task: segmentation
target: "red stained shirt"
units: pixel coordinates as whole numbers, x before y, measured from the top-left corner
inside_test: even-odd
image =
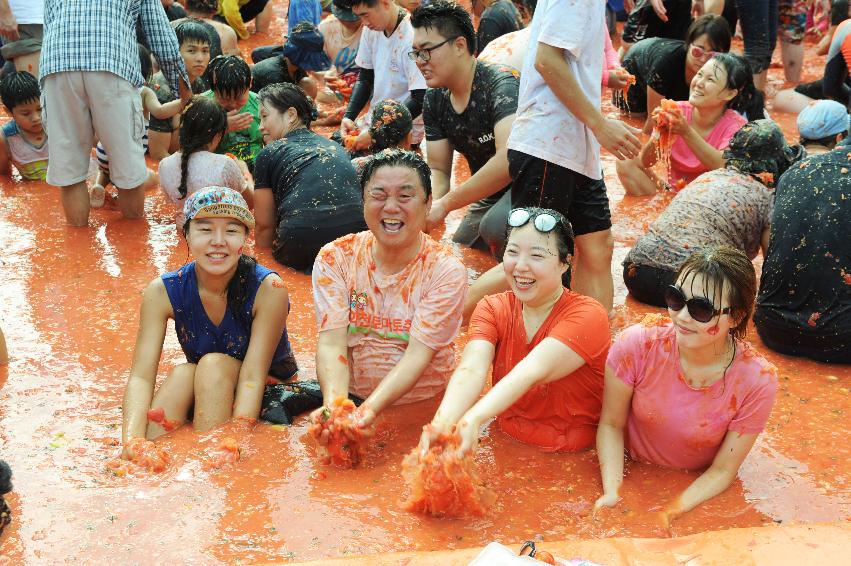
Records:
[[[604,308],[595,300],[566,289],[562,296],[530,342],[528,342],[522,315],[522,304],[511,291],[486,297],[477,305],[470,322],[470,340],[486,340],[496,346],[493,368],[493,383],[500,381],[545,338],[553,338],[562,342],[585,360],[585,364],[573,372],[556,381],[534,387],[498,417],[498,423],[505,433],[523,442],[539,446],[549,451],[576,451],[590,447],[594,442],[601,409],[605,361],[611,340],[607,314]]]

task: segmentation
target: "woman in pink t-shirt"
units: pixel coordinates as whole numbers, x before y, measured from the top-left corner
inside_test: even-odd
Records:
[[[616,162],[616,170],[627,194],[637,196],[656,194],[657,186],[677,189],[683,187],[704,172],[725,166],[722,154],[732,137],[747,121],[739,112],[750,105],[756,95],[750,69],[744,57],[728,53],[719,53],[705,63],[692,80],[688,101],[678,101],[679,112],[659,109],[655,117],[658,122],[661,115],[669,122],[674,139],[671,149],[669,174],[666,180],[661,180],[651,168],[657,162],[659,138],[656,132],[644,146],[639,157],[634,160]]]
[[[625,445],[631,458],[671,468],[705,471],[660,513],[666,529],[673,519],[729,488],[769,417],[777,386],[775,368],[742,339],[755,302],[756,280],[753,264],[741,251],[721,245],[694,254],[681,266],[675,285],[670,286],[665,296],[671,320],[661,315],[650,315],[618,336],[610,350],[606,366],[603,408],[596,438],[604,492],[594,507],[615,506],[623,479]]]

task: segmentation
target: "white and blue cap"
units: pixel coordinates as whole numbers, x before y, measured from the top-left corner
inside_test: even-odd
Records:
[[[243,223],[249,230],[254,228],[255,222],[246,202],[239,193],[227,187],[211,186],[202,189],[192,194],[185,202],[183,212],[187,222],[194,219],[207,218],[233,218]]]
[[[846,133],[849,128],[849,116],[845,105],[833,100],[819,100],[811,103],[800,112],[797,119],[797,125],[801,138],[808,140],[817,140],[842,133]]]

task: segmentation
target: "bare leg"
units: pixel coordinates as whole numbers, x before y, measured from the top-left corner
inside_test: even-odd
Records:
[[[647,173],[644,167],[640,165],[638,159],[632,159],[624,161],[617,160],[615,164],[618,177],[627,195],[634,196],[648,196],[656,194],[657,188],[655,181]]]
[[[103,207],[105,198],[105,190],[110,181],[109,173],[102,169],[98,169],[98,171],[95,182],[90,189],[90,204],[91,208],[99,208]]]
[[[613,238],[610,230],[604,230],[578,236],[575,240],[577,253],[572,280],[572,287],[576,292],[593,298],[600,302],[607,311],[611,313],[613,306],[613,283],[611,271],[611,267],[613,248]]]
[[[90,206],[88,189],[85,180],[72,185],[61,187],[61,201],[67,223],[72,226],[83,227],[88,225]]]
[[[780,42],[781,52],[781,57],[783,62],[785,77],[788,82],[799,83],[801,80],[801,75],[804,56],[804,48],[802,43],[798,44],[789,43],[782,41]]]
[[[13,59],[13,62],[17,71],[24,71],[28,72],[37,78],[39,75],[39,65],[40,51],[33,53],[19,56]]]
[[[194,379],[195,407],[193,424],[197,431],[203,432],[227,421],[231,418],[236,385],[241,367],[241,362],[227,355],[211,353],[202,357],[197,366]]]
[[[154,160],[159,161],[168,156],[172,139],[172,133],[158,132],[149,129],[148,136],[148,153]]]
[[[145,194],[144,190],[145,184],[131,189],[119,189],[118,196],[118,202],[119,208],[125,218],[130,219],[138,219],[143,217],[144,213],[144,208]]]
[[[792,89],[785,89],[780,91],[775,95],[774,102],[774,110],[787,113],[798,114],[814,100],[809,97],[799,93]]]
[[[270,24],[274,15],[272,8],[272,2],[268,2],[262,12],[255,17],[255,30],[259,33],[264,33],[268,32]]]
[[[501,262],[480,276],[469,288],[466,299],[463,314],[464,325],[466,324],[479,301],[486,296],[502,292],[509,289],[509,285]]]
[[[187,420],[188,414],[194,400],[194,380],[196,365],[185,363],[174,367],[155,394],[151,404],[151,409],[163,408],[166,419],[180,425],[184,424]],[[159,423],[148,422],[146,438],[152,440],[167,432]]]

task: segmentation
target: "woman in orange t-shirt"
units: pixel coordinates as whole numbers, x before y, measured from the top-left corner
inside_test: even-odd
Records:
[[[596,301],[562,287],[562,274],[570,269],[574,245],[572,229],[566,219],[556,211],[536,208],[520,208],[511,211],[508,219],[509,234],[503,260],[504,270],[512,291],[485,297],[478,304],[471,318],[469,341],[430,426],[425,427],[420,445],[423,450],[441,433],[447,433],[456,425],[461,438],[461,453],[475,450],[481,424],[496,416],[501,430],[516,439],[552,451],[578,451],[593,445],[601,409],[605,360],[609,349],[610,333],[606,310]],[[486,384],[491,365],[493,388],[477,401]]]

